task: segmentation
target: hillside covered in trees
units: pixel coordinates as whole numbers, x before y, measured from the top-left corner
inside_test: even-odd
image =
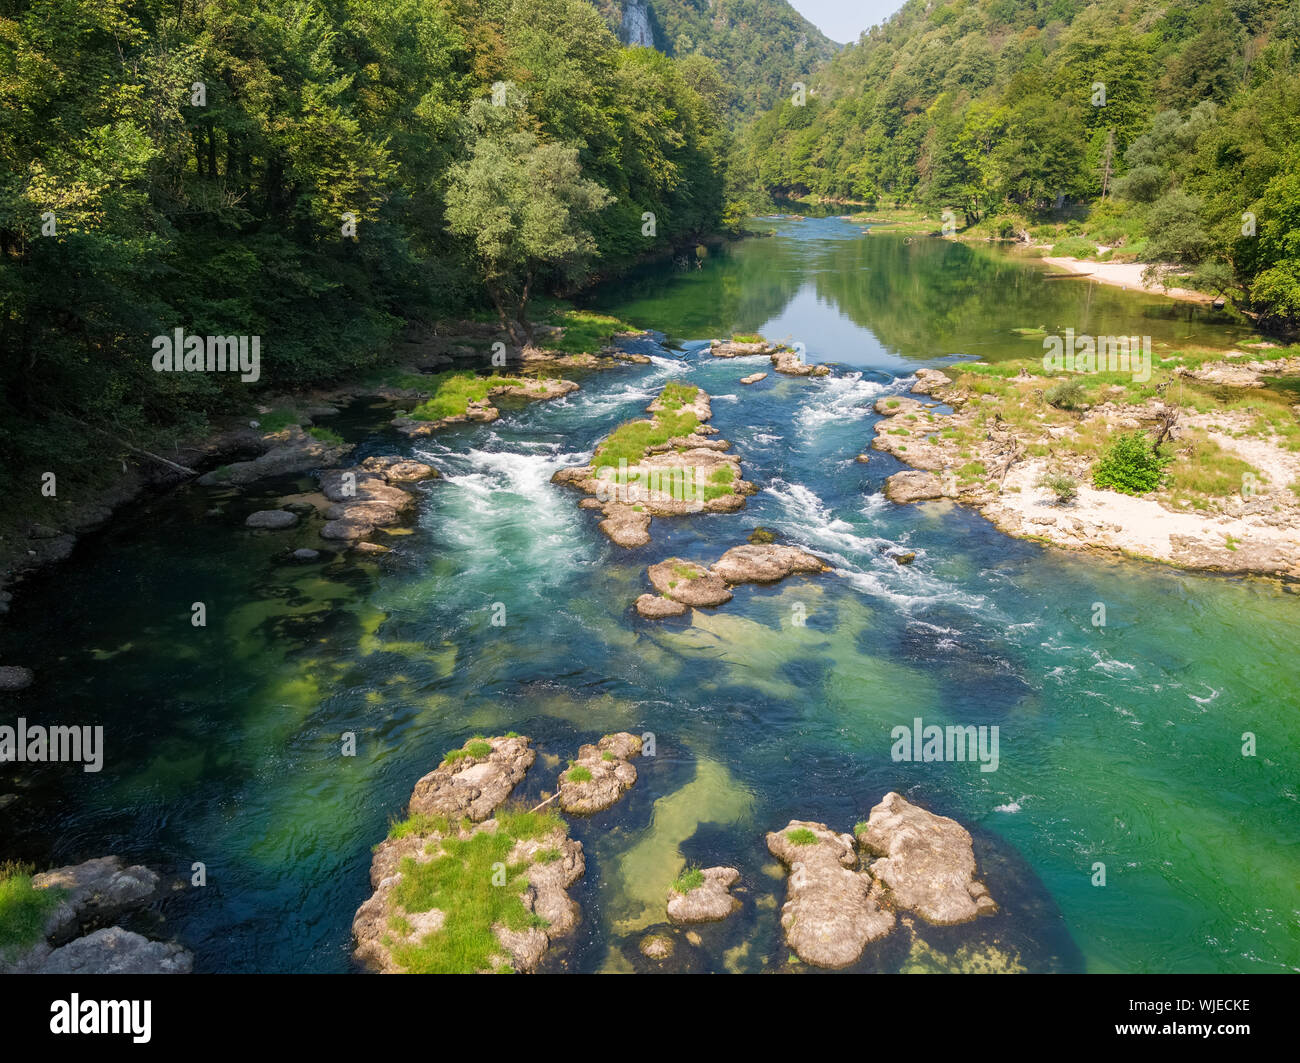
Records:
[[[1300,8],[1296,0],[948,0],[910,0],[897,15],[839,54],[817,78],[804,107],[785,100],[750,126],[738,153],[738,171],[749,180],[756,204],[769,195],[814,195],[878,205],[914,205],[953,214],[990,235],[1079,236],[1069,249],[1075,254],[1117,254],[1171,266],[1202,288],[1230,293],[1268,320],[1293,322],[1300,318]]]
[[[720,227],[728,137],[724,82],[708,59],[623,48],[588,0],[212,0],[179,6],[152,0],[8,0],[0,6],[0,373],[0,459],[5,469],[92,459],[104,440],[80,429],[87,422],[143,445],[201,427],[205,413],[247,407],[249,391],[230,374],[153,372],[150,337],[173,333],[261,336],[261,386],[296,386],[357,370],[380,358],[403,324],[490,306],[486,295],[562,289],[590,275]]]
[[[699,54],[713,60],[728,87],[730,105],[739,113],[752,113],[772,107],[781,97],[790,95],[794,82],[807,82],[812,74],[835,54],[837,47],[784,0],[594,0],[608,23],[626,43],[636,43],[632,35],[649,36],[654,48],[678,58]]]

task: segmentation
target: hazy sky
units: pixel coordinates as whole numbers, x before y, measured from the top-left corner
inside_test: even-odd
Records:
[[[842,43],[856,42],[859,34],[870,26],[883,22],[892,14],[902,7],[904,0],[790,0],[791,5],[833,40]]]

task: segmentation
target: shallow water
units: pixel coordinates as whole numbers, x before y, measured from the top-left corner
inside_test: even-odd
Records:
[[[369,852],[403,808],[415,780],[469,735],[514,730],[532,737],[542,753],[522,792],[547,790],[578,745],[614,729],[655,732],[657,751],[620,805],[573,827],[589,854],[578,934],[548,962],[575,970],[637,969],[636,941],[663,920],[663,891],[686,864],[734,863],[744,874],[743,910],[678,953],[684,969],[757,970],[786,964],[777,918],[784,889],[762,835],[800,817],[850,830],[890,788],[968,825],[999,914],[964,928],[922,930],[924,947],[900,931],[867,951],[862,970],[917,969],[932,949],[960,968],[980,949],[1033,971],[1276,971],[1300,969],[1300,709],[1294,647],[1300,637],[1300,600],[1268,582],[1198,576],[1143,563],[1074,556],[1003,536],[975,514],[952,506],[894,507],[879,492],[899,463],[877,452],[862,466],[879,394],[905,391],[915,366],[1024,352],[1017,325],[1232,342],[1236,328],[1187,307],[1074,281],[1047,282],[1023,263],[958,245],[874,235],[832,219],[779,224],[781,236],[748,242],[688,273],[648,271],[601,292],[594,302],[680,342],[641,344],[654,362],[584,376],[580,392],[414,444],[382,427],[391,410],[358,403],[336,426],[366,454],[406,452],[437,465],[444,478],[425,486],[415,525],[381,540],[394,548],[383,560],[284,565],[280,555],[299,545],[320,546],[317,523],[287,533],[245,531],[242,518],[268,501],[315,487],[308,477],[258,485],[258,494],[192,487],[141,503],[80,545],[72,560],[18,596],[0,641],[0,660],[35,667],[39,681],[4,710],[43,723],[103,723],[109,752],[103,773],[6,765],[0,791],[19,794],[0,819],[0,854],[48,866],[115,852],[188,881],[193,861],[207,864],[208,887],[174,892],[140,923],[195,950],[197,970],[348,971],[351,918],[368,893]],[[687,379],[713,394],[714,422],[762,489],[741,513],[655,521],[652,546],[630,552],[609,544],[572,492],[549,485],[554,469],[582,461],[613,426],[636,415],[668,379]],[[761,524],[827,558],[834,572],[769,588],[743,587],[726,607],[652,624],[632,612],[648,564],[673,554],[711,562]],[[810,358],[842,363],[832,378],[737,384],[761,363],[710,359],[698,350],[708,336],[753,330],[806,343]],[[894,763],[890,730],[915,719],[1000,727],[998,771],[967,763]],[[208,627],[190,626],[192,602],[207,603]],[[356,732],[357,756],[340,756],[340,735]],[[897,546],[917,553],[910,567],[884,554]],[[1241,756],[1243,732],[1256,735],[1258,756]],[[491,625],[494,603],[505,605],[506,626]],[[1096,862],[1106,864],[1106,886],[1092,885]]]

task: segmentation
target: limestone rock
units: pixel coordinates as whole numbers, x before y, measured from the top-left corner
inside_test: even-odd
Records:
[[[936,499],[944,497],[944,485],[942,479],[934,473],[916,470],[909,470],[892,475],[885,481],[885,496],[896,503],[906,503]]]
[[[866,825],[858,837],[864,850],[879,857],[871,863],[871,873],[889,889],[892,900],[900,907],[911,909],[928,921],[942,926],[966,922],[997,908],[984,885],[975,879],[976,867],[970,833],[954,820],[934,814],[912,804],[896,792],[890,792],[873,808]]]
[[[852,836],[831,831],[825,824],[792,820],[783,831],[768,833],[766,840],[769,851],[788,867],[787,898],[782,908],[781,921],[786,941],[802,961],[819,967],[836,968],[851,965],[861,957],[866,945],[887,935],[894,928],[895,916],[880,906],[878,893],[869,874],[853,870],[857,862]]]
[[[51,974],[189,974],[193,967],[193,955],[178,944],[150,941],[138,934],[115,926],[101,929],[48,952],[32,967],[26,968],[30,973]]]
[[[25,689],[31,685],[34,680],[34,675],[31,669],[25,667],[9,665],[11,666],[0,666],[0,692],[16,692]]]
[[[767,378],[768,374],[765,372],[758,372],[742,378],[739,382],[743,385],[751,385]]]
[[[704,607],[720,605],[734,597],[724,581],[699,564],[678,558],[671,558],[647,568],[647,574],[652,584],[659,593],[685,605]]]
[[[643,594],[636,601],[635,606],[638,613],[643,617],[651,619],[658,619],[682,615],[686,612],[688,607],[681,603],[658,594]]]
[[[717,921],[725,918],[740,907],[740,902],[730,894],[730,889],[741,875],[737,869],[728,867],[712,867],[702,871],[703,883],[683,894],[671,888],[668,895],[667,912],[671,921],[681,923],[692,923]]]
[[[882,416],[890,417],[909,414],[918,415],[924,412],[925,407],[921,402],[903,396],[889,395],[878,398],[874,405],[875,412]]]
[[[560,776],[558,803],[565,812],[576,814],[589,814],[609,808],[636,782],[637,772],[630,759],[641,754],[641,738],[626,732],[619,732],[602,737],[596,745],[583,745],[573,766]],[[575,770],[580,768],[591,778],[580,781],[573,778]]]
[[[154,895],[158,884],[158,874],[140,864],[126,867],[119,856],[111,855],[53,869],[33,876],[31,885],[38,889],[56,888],[65,891],[63,898],[47,919],[45,931],[47,937],[58,937],[74,930],[82,920],[88,917],[102,918],[134,905],[142,904]]]
[[[494,737],[469,741],[458,755],[449,755],[438,768],[421,778],[415,785],[410,802],[410,813],[443,816],[456,820],[464,816],[474,821],[484,821],[506,800],[534,762],[536,757],[526,737]],[[484,744],[490,748],[487,752],[479,752]]]
[[[815,556],[795,547],[768,543],[736,546],[726,551],[720,559],[711,566],[711,572],[729,584],[752,582],[759,583],[777,582],[797,572],[820,573],[828,567]]]

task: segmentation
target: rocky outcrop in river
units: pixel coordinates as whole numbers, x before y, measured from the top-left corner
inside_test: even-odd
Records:
[[[770,359],[776,372],[792,376],[824,376],[830,373],[830,366],[805,363],[797,351],[787,346],[775,344],[760,339],[755,341],[730,341],[712,340],[709,348],[711,356],[721,358],[732,358],[764,356]],[[766,375],[756,375],[741,382],[752,383]]]
[[[687,872],[669,892],[667,902],[667,911],[670,921],[677,923],[694,923],[718,921],[724,919],[740,907],[740,901],[731,894],[731,889],[741,876],[737,869],[728,867],[712,867],[696,872]]]
[[[641,616],[653,619],[684,614],[686,607],[709,607],[724,604],[733,597],[732,586],[744,583],[774,583],[797,573],[820,573],[830,569],[821,559],[796,547],[769,543],[752,543],[731,548],[709,567],[674,557],[648,567],[647,575],[658,594],[645,594],[636,600],[636,609]]]
[[[347,469],[331,469],[320,475],[322,492],[333,504],[325,511],[327,522],[321,529],[322,539],[354,542],[371,534],[378,528],[395,524],[404,511],[415,505],[418,496],[398,486],[438,477],[437,471],[426,464],[393,456],[367,458],[360,465]]]
[[[858,825],[856,843],[853,835],[837,833],[824,824],[793,820],[781,831],[767,834],[767,848],[790,870],[781,920],[787,943],[803,962],[823,967],[845,967],[858,961],[867,945],[887,935],[894,929],[896,909],[910,910],[935,925],[955,925],[998,910],[986,887],[975,878],[976,866],[970,833],[953,820],[930,813],[891,791],[872,809],[868,822]]]
[[[535,761],[536,755],[527,738],[508,736],[499,738],[471,740],[461,749],[450,753],[437,768],[416,782],[408,808],[411,815],[440,816],[458,819],[463,816],[475,821],[485,820],[507,799]]]
[[[598,446],[590,464],[562,469],[553,474],[552,483],[571,486],[587,494],[604,513],[599,529],[617,544],[628,548],[649,544],[651,519],[703,512],[732,512],[744,507],[745,497],[758,489],[743,479],[740,459],[726,452],[731,444],[713,437],[717,432],[706,424],[711,416],[710,396],[690,385],[671,384],[646,408],[653,418],[621,426]]]
[[[884,937],[895,927],[895,915],[882,906],[882,892],[867,873],[855,870],[858,860],[851,835],[836,833],[822,823],[793,820],[781,831],[767,834],[767,849],[788,867],[787,898],[780,912],[787,943],[803,962],[826,968],[841,968],[857,962],[868,943]]]
[[[596,744],[582,745],[576,759],[560,777],[558,803],[566,813],[587,815],[610,808],[637,780],[637,771],[631,760],[641,754],[642,739],[625,731],[602,737]]]
[[[566,891],[586,871],[582,845],[568,837],[567,824],[555,813],[501,807],[536,759],[527,738],[510,735],[472,739],[416,784],[410,803],[410,818],[392,828],[388,838],[376,848],[371,871],[372,894],[354,916],[355,957],[362,966],[384,973],[532,971],[553,941],[574,929],[580,912]]]
[[[868,821],[857,833],[857,840],[863,851],[876,857],[870,864],[870,873],[888,889],[892,902],[898,907],[909,909],[935,925],[951,925],[967,922],[983,914],[991,914],[997,907],[984,885],[975,878],[976,867],[971,834],[956,821],[921,809],[895,792],[890,792],[872,809]]]
[[[89,974],[140,973],[153,974],[189,973],[194,963],[191,953],[178,944],[153,941],[117,926],[103,927],[79,937],[76,933],[88,925],[109,921],[152,900],[158,892],[159,875],[143,865],[126,866],[119,856],[108,856],[58,868],[32,876],[31,885],[34,890],[56,890],[62,896],[47,916],[40,940],[7,961],[0,957],[0,973]]]

